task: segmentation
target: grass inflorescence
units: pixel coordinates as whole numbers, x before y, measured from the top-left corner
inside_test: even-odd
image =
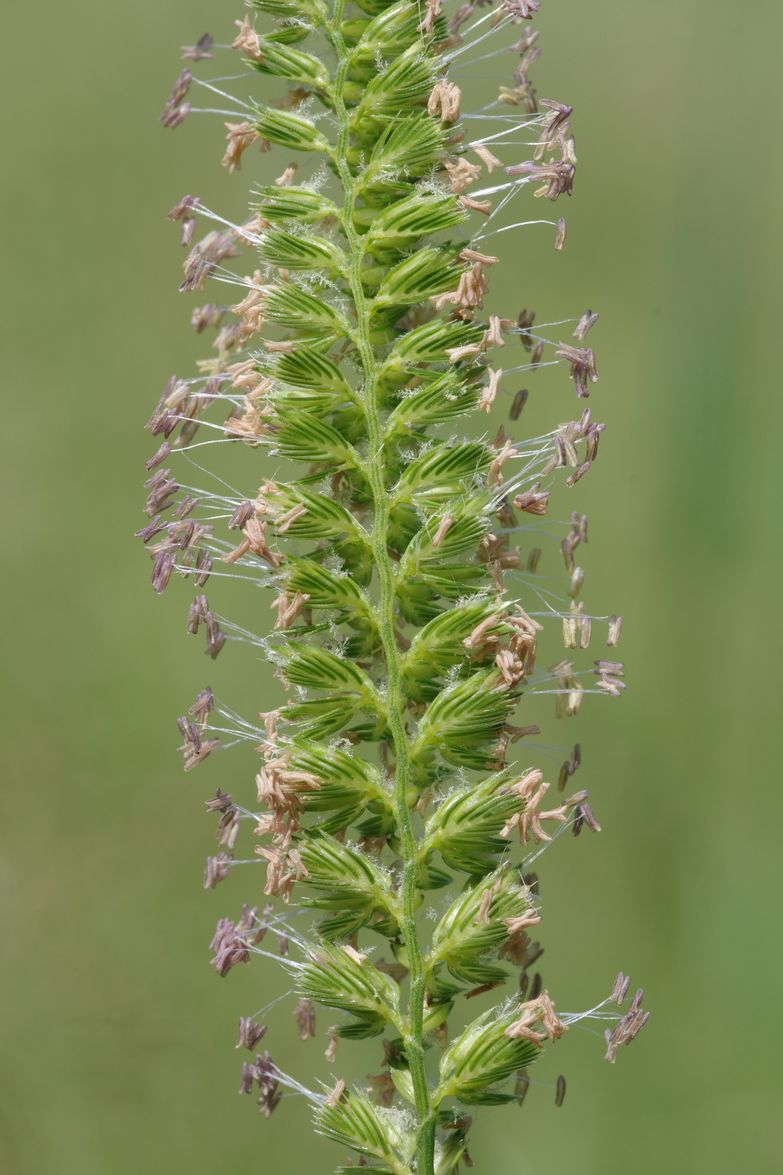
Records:
[[[527,308],[506,317],[485,310],[494,268],[514,250],[508,209],[529,187],[551,204],[572,192],[576,163],[568,105],[538,99],[529,71],[538,54],[534,0],[446,7],[403,0],[254,0],[228,47],[206,36],[192,46],[163,113],[168,128],[201,111],[225,121],[224,167],[237,172],[258,151],[281,155],[280,177],[252,190],[247,218],[234,224],[189,195],[171,210],[188,248],[182,290],[211,293],[191,314],[195,332],[215,331],[214,353],[191,379],[171,378],[147,425],[161,443],[148,464],[148,522],[139,533],[151,550],[156,591],[180,573],[197,588],[187,622],[214,659],[228,643],[250,643],[274,665],[282,694],[260,723],[236,713],[204,688],[179,723],[187,770],[227,744],[247,741],[261,750],[256,793],[239,799],[220,789],[206,806],[218,819],[219,850],[206,862],[205,885],[211,889],[244,861],[236,846],[244,829],[257,839],[244,853],[265,863],[264,902],[218,922],[211,960],[220,976],[255,956],[279,957],[289,973],[300,1038],[316,1036],[316,1007],[330,1009],[326,1056],[344,1075],[324,1094],[280,1070],[265,1051],[243,1065],[242,1086],[269,1115],[289,1087],[313,1101],[317,1130],[352,1151],[368,1171],[449,1175],[468,1162],[469,1108],[523,1100],[530,1065],[584,1015],[614,1019],[606,1038],[609,1059],[646,1021],[638,992],[624,1016],[607,1009],[626,1000],[627,978],[591,1013],[562,1015],[533,967],[542,950],[531,934],[542,919],[532,861],[557,831],[601,830],[584,790],[564,791],[582,762],[579,744],[566,752],[554,797],[539,765],[509,761],[513,746],[539,729],[515,720],[522,699],[551,692],[558,718],[573,717],[587,693],[621,694],[625,676],[613,653],[594,661],[589,677],[580,663],[600,627],[610,650],[620,640],[620,617],[590,615],[581,599],[587,518],[574,511],[558,542],[566,573],[563,594],[537,583],[547,509],[558,479],[571,489],[593,468],[604,426],[585,408],[544,434],[521,439],[482,428],[504,401],[511,422],[519,421],[528,393],[510,385],[548,363],[564,368],[582,401],[599,375],[586,337],[598,316],[589,311],[571,322],[569,340],[550,339]],[[225,619],[202,589],[241,579],[273,592],[274,627],[260,635]],[[459,69],[502,53],[516,54],[514,74],[479,111],[463,114]],[[201,467],[212,446],[240,446],[275,457],[244,492]],[[277,101],[238,97],[233,66],[197,81],[190,70],[234,50],[260,95],[263,74],[283,82]],[[385,1071],[366,1088],[353,1082],[350,1055],[337,1041],[383,1036]],[[544,672],[535,665],[542,632],[553,621],[568,652]],[[249,1015],[240,1020],[239,1045],[255,1052],[268,1026]],[[518,222],[550,226],[557,251],[565,244],[565,220],[559,217]],[[471,1020],[465,1000],[490,992],[501,1000]],[[502,990],[517,969],[516,995]],[[198,221],[209,231],[194,243]]]

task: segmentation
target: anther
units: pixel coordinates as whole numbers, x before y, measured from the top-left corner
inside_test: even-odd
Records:
[[[528,389],[522,389],[516,393],[509,412],[509,419],[517,421],[529,398],[529,393]]]
[[[212,55],[211,50],[214,44],[214,39],[209,33],[205,33],[198,41],[195,45],[182,47],[182,59],[195,62],[211,59]]]

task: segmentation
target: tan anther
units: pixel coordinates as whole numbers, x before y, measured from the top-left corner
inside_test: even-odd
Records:
[[[227,419],[225,426],[225,436],[232,438],[249,441],[257,441],[268,434],[268,428],[264,419],[271,416],[273,410],[269,404],[261,411],[250,397],[245,396],[245,412],[240,416],[233,415]]]
[[[343,951],[356,963],[361,966],[367,961],[368,956],[347,943],[343,943],[342,946]]]
[[[545,1039],[558,1040],[568,1028],[556,1014],[554,1005],[547,991],[543,991],[537,998],[521,1004],[519,1010],[521,1014],[518,1020],[506,1029],[506,1036],[512,1039],[519,1037],[530,1040],[540,1047]],[[533,1026],[540,1024],[541,1032],[534,1031]]]
[[[448,348],[446,352],[449,362],[453,364],[465,359],[475,357],[481,354],[481,349],[478,345],[472,344],[467,345],[455,348]]]
[[[614,615],[609,618],[608,627],[607,638],[606,642],[608,646],[613,647],[618,646],[623,624],[623,617]]]
[[[496,635],[489,636],[491,629],[497,625],[499,618],[497,614],[492,614],[481,621],[463,641],[464,647],[471,652],[484,652],[488,649],[493,649],[497,647],[500,638]]]
[[[250,552],[265,560],[273,567],[278,568],[282,560],[279,554],[270,550],[266,541],[266,523],[258,518],[251,518],[243,528],[243,540],[236,548],[224,557],[224,562],[232,564],[245,555]]]
[[[281,515],[276,520],[276,524],[278,533],[284,533],[298,520],[302,517],[307,514],[307,507],[300,503]]]
[[[447,513],[441,520],[435,533],[432,539],[431,546],[434,548],[438,548],[450,530],[453,524],[453,519],[451,515]]]
[[[272,607],[277,610],[277,618],[274,626],[275,630],[284,630],[290,627],[300,614],[309,599],[307,594],[297,591],[292,595],[286,592],[281,593],[273,602]]]
[[[477,406],[478,410],[489,413],[495,401],[499,387],[499,383],[503,373],[502,369],[494,370],[488,367],[487,370],[489,378],[488,384],[483,388]]]
[[[264,230],[269,228],[272,223],[267,220],[259,213],[255,213],[242,227],[243,232],[251,236],[259,236]]]
[[[259,137],[257,130],[250,122],[245,121],[238,123],[225,122],[226,131],[227,147],[221,162],[223,166],[234,172],[240,169],[242,157],[245,151],[256,142]]]
[[[427,109],[428,113],[434,117],[439,115],[443,123],[452,123],[457,121],[460,115],[461,101],[461,91],[457,85],[444,79],[436,83],[429,97]]]
[[[331,1109],[335,1109],[344,1095],[346,1088],[346,1084],[343,1079],[339,1079],[336,1084],[333,1090],[325,1100],[324,1105]]]
[[[501,333],[503,320],[498,316],[492,314],[489,319],[489,327],[484,336],[483,343],[484,347],[494,346],[501,347],[505,346],[505,342],[502,337]]]
[[[472,183],[479,179],[481,175],[480,167],[470,163],[465,157],[461,157],[456,161],[446,159],[445,166],[450,178],[451,188],[454,193],[461,193]]]
[[[513,456],[515,451],[513,443],[507,439],[496,456],[492,461],[488,470],[487,481],[488,486],[493,487],[501,485],[503,481],[503,468],[507,461]]]
[[[315,1036],[316,1026],[315,1011],[313,1005],[310,1000],[303,998],[298,1001],[293,1014],[296,1021],[298,1031],[299,1039],[303,1041],[311,1039]]]
[[[262,285],[262,276],[258,270],[252,277],[252,285],[243,299],[231,308],[239,320],[240,341],[243,346],[252,337],[262,331],[265,318],[265,303],[268,296],[268,289]]]
[[[492,203],[488,200],[480,201],[465,195],[461,195],[458,202],[467,210],[479,212],[484,215],[488,215],[492,210]]]
[[[417,27],[417,31],[431,34],[434,30],[437,19],[441,14],[442,10],[442,5],[441,0],[426,0],[426,12],[424,18]]]
[[[481,307],[483,298],[488,289],[488,284],[480,262],[476,262],[469,270],[461,274],[456,289],[440,295],[433,296],[431,300],[435,306],[439,310],[450,304],[464,310],[472,310]]]
[[[473,148],[474,152],[481,160],[491,175],[496,167],[501,167],[502,163],[486,146],[480,145]]]
[[[297,163],[293,163],[288,165],[281,175],[274,180],[275,185],[279,187],[285,187],[292,183],[297,170]]]
[[[525,677],[525,664],[513,649],[501,649],[495,659],[495,664],[501,676],[504,686],[511,689]]]
[[[539,489],[540,483],[535,483],[530,488],[516,496],[513,501],[513,506],[530,514],[542,516],[547,512],[550,493]]]
[[[262,55],[260,47],[260,39],[253,26],[253,20],[249,15],[234,22],[239,32],[232,43],[232,48],[244,53],[249,57],[258,61],[262,59]]]
[[[522,915],[516,917],[503,920],[508,931],[509,937],[519,934],[523,930],[538,924],[541,922],[541,915],[533,909],[529,909]]]
[[[459,258],[467,262],[489,266],[499,262],[499,258],[493,255],[484,254],[470,247],[466,247],[459,253]]]
[[[310,876],[302,861],[298,850],[278,844],[268,846],[258,846],[255,852],[267,861],[267,878],[264,892],[269,896],[281,896],[287,904],[296,881],[306,879]]]
[[[495,898],[501,889],[502,883],[499,878],[490,886],[483,891],[480,901],[479,910],[475,919],[476,924],[481,924],[488,925],[490,921],[490,914],[492,905]]]
[[[329,1064],[334,1064],[336,1060],[336,1056],[339,1040],[334,1026],[330,1026],[327,1032],[329,1044],[323,1055]]]

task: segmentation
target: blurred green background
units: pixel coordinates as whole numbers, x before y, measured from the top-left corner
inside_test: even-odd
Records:
[[[780,166],[774,104],[783,16],[777,7],[712,1],[546,0],[539,18],[544,54],[537,67],[538,92],[573,102],[580,162],[566,253],[555,255],[547,229],[510,239],[492,291],[512,309],[533,304],[543,322],[596,307],[603,317],[593,336],[602,375],[590,404],[609,425],[598,469],[582,484],[592,523],[587,600],[600,610],[622,610],[631,687],[619,703],[590,704],[579,724],[588,786],[605,829],[600,839],[562,840],[542,860],[547,980],[566,1009],[597,1002],[620,966],[646,986],[654,1023],[613,1068],[600,1061],[600,1039],[575,1032],[537,1077],[525,1108],[482,1112],[472,1147],[478,1171],[529,1175],[780,1170],[779,951],[779,513]],[[340,1152],[311,1138],[305,1106],[290,1098],[267,1123],[236,1092],[235,1021],[280,991],[272,965],[243,968],[222,982],[206,964],[213,925],[248,894],[247,873],[213,893],[200,892],[202,859],[214,844],[202,801],[215,786],[252,787],[253,757],[217,758],[194,776],[181,775],[172,721],[207,678],[248,714],[273,703],[267,671],[251,654],[229,649],[214,669],[183,631],[188,589],[178,584],[161,600],[147,587],[148,565],[130,534],[139,524],[147,412],[171,370],[186,371],[197,350],[178,294],[178,243],[164,213],[187,190],[238,214],[252,169],[232,178],[219,170],[220,126],[193,119],[172,136],[155,121],[178,65],[177,48],[209,29],[224,40],[240,5],[143,1],[114,10],[80,0],[66,7],[45,1],[5,10],[2,345],[4,386],[3,673],[4,771],[1,868],[0,1168],[11,1175],[116,1175],[253,1170],[285,1175],[331,1170]],[[303,1074],[322,1049],[293,1043],[289,1007],[282,1004],[269,1043],[278,1059]],[[545,407],[550,421],[571,414],[574,396],[562,375]],[[507,62],[473,69],[472,93],[496,83]],[[378,1067],[377,1046],[351,1070],[348,1045],[341,1055],[349,1078]],[[551,1083],[561,1067],[570,1081],[565,1107],[554,1109]]]

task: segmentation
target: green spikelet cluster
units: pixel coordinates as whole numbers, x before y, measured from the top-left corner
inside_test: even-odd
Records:
[[[196,330],[218,326],[217,354],[193,381],[172,379],[149,424],[165,440],[150,464],[149,524],[140,534],[152,547],[157,590],[178,570],[201,586],[221,568],[272,588],[279,620],[269,638],[232,630],[199,594],[190,610],[189,631],[204,629],[212,657],[235,634],[263,646],[286,692],[265,715],[265,729],[239,728],[263,747],[257,804],[218,792],[208,806],[219,815],[220,853],[207,864],[208,887],[229,873],[241,823],[248,820],[267,868],[265,893],[308,910],[291,942],[299,957],[290,963],[306,1037],[315,1005],[334,1010],[335,1039],[385,1036],[389,1083],[380,1100],[351,1085],[351,1056],[339,1050],[345,1076],[329,1095],[315,1094],[317,1130],[359,1155],[366,1171],[450,1175],[465,1158],[469,1120],[461,1107],[505,1103],[520,1096],[512,1080],[567,1028],[540,984],[468,1022],[464,997],[499,987],[534,955],[527,931],[538,923],[534,882],[525,872],[525,850],[565,823],[597,825],[583,793],[546,803],[542,771],[506,764],[515,712],[533,677],[540,624],[503,578],[522,566],[512,542],[519,509],[532,521],[546,510],[550,481],[561,473],[576,483],[595,458],[601,429],[588,414],[529,442],[480,437],[499,392],[501,347],[521,341],[537,365],[544,345],[527,319],[488,317],[483,307],[495,258],[471,238],[493,205],[468,189],[495,184],[499,195],[539,179],[550,199],[571,191],[574,155],[563,106],[537,103],[525,73],[503,99],[538,142],[533,161],[506,167],[487,149],[476,152],[459,120],[459,94],[446,69],[461,21],[507,26],[530,18],[539,5],[516,0],[490,13],[467,5],[450,25],[438,1],[422,7],[407,0],[256,0],[235,41],[250,71],[282,78],[290,88],[275,105],[247,104],[229,127],[226,163],[234,171],[252,148],[283,150],[286,170],[277,182],[254,189],[249,221],[211,232],[188,254],[183,289],[200,289],[208,279],[235,282],[242,296],[231,309],[211,302],[193,313]],[[159,464],[189,452],[197,428],[206,424],[218,439],[270,452],[289,478],[262,468],[248,496],[191,489]],[[287,925],[271,906],[217,926],[214,963],[221,975],[256,952],[267,929]],[[576,601],[582,581],[573,554],[587,532],[577,514],[563,544],[571,600],[559,615],[567,648],[588,647],[592,621]],[[187,768],[215,749],[215,698],[205,689],[180,723]],[[266,1056],[246,1065],[242,1083],[271,1113],[287,1080]],[[562,716],[577,711],[584,690],[570,660],[560,662],[548,678]],[[591,350],[561,343],[558,353],[583,395],[596,373]],[[163,116],[167,126],[183,121],[191,76],[184,71]],[[195,216],[213,214],[188,196],[172,211],[189,240]],[[598,689],[619,694],[623,670],[614,662],[598,661]],[[252,1048],[264,1030],[244,1020],[239,1041]],[[250,251],[254,273],[238,276],[228,262]],[[210,39],[189,51],[193,61],[211,56]],[[578,749],[563,766],[563,783],[579,765]],[[534,38],[526,33],[519,52],[530,61]],[[440,913],[436,923],[421,916],[432,901]],[[610,644],[620,625],[610,618]]]

